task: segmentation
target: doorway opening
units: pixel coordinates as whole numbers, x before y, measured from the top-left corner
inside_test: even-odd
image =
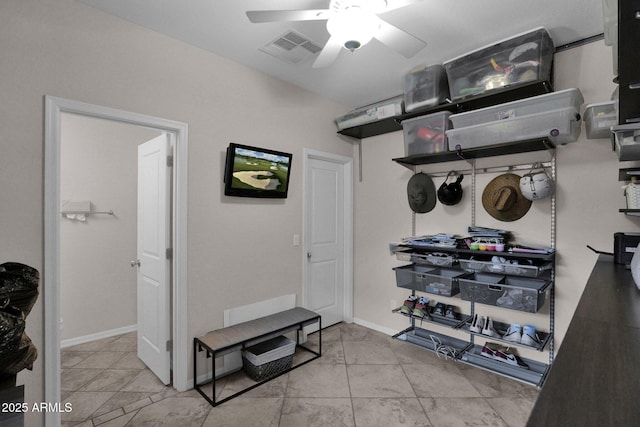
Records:
[[[61,289],[60,285],[61,269],[60,251],[61,195],[61,154],[62,140],[61,123],[63,114],[70,113],[76,115],[107,120],[151,129],[174,136],[174,157],[171,178],[173,191],[170,214],[172,224],[170,239],[172,243],[171,287],[172,343],[172,355],[173,387],[180,391],[189,389],[187,351],[188,347],[186,328],[186,283],[187,177],[187,124],[179,122],[55,97],[45,96],[45,237],[44,270],[45,340],[44,356],[46,361],[45,368],[45,401],[60,402],[60,305]],[[61,415],[52,412],[45,415],[46,425],[59,425]]]

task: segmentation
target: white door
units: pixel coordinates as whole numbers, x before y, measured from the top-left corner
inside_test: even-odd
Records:
[[[305,246],[307,258],[306,275],[306,307],[322,315],[322,323],[324,327],[343,321],[344,309],[345,264],[344,259],[344,217],[345,213],[344,198],[344,168],[342,164],[310,157],[306,164],[306,215]]]
[[[169,344],[171,328],[170,297],[170,261],[167,255],[167,250],[170,246],[170,188],[171,172],[167,160],[169,149],[168,135],[164,134],[140,145],[138,149],[138,178],[137,243],[138,274],[137,279],[137,355],[164,384],[170,384],[170,348]]]

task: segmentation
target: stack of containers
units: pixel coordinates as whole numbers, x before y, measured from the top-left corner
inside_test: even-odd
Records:
[[[581,131],[580,107],[584,101],[583,97],[579,89],[574,88],[532,97],[464,113],[456,114],[450,116],[454,128],[446,131],[450,150],[455,151],[462,149],[477,148],[492,145],[541,138],[547,138],[555,144],[564,144],[576,141]]]
[[[496,91],[531,83],[537,81],[550,81],[554,49],[553,41],[547,31],[543,28],[538,28],[533,30],[493,44],[466,54],[443,63],[448,80],[448,84],[452,101],[459,101]]]
[[[449,117],[451,113],[446,111],[424,115],[411,119],[406,119],[402,123],[404,137],[405,155],[410,156],[441,153],[448,151],[448,146],[445,131],[451,127]],[[404,95],[405,111],[409,112],[427,108],[431,108],[448,101],[449,93],[446,74],[442,65],[437,64],[429,66],[415,68],[404,76]]]

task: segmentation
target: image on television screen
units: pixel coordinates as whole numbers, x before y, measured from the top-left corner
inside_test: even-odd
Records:
[[[232,187],[238,189],[265,191],[287,192],[288,178],[290,163],[290,157],[247,148],[236,147],[233,160]]]

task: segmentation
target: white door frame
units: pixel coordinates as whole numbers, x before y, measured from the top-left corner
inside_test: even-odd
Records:
[[[173,314],[172,330],[173,340],[173,385],[179,392],[190,389],[188,378],[188,351],[190,347],[187,338],[187,248],[188,128],[186,123],[179,122],[51,96],[45,96],[45,114],[44,227],[44,272],[43,276],[44,302],[44,400],[48,402],[60,402],[61,391],[60,374],[60,332],[59,328],[60,310],[60,163],[61,141],[61,113],[70,113],[147,127],[175,133],[175,154],[173,176],[174,193],[173,198],[173,270],[172,274]],[[45,413],[45,425],[60,425],[60,414],[55,411]]]
[[[343,238],[344,256],[344,273],[343,277],[344,283],[344,300],[343,317],[345,322],[349,323],[353,322],[353,160],[352,158],[330,153],[322,152],[318,150],[303,148],[304,162],[304,169],[303,173],[304,179],[303,188],[306,189],[306,178],[310,160],[314,159],[341,164],[344,168],[344,234]],[[302,296],[304,306],[307,306],[308,289],[307,276],[307,271],[309,264],[307,261],[306,250],[303,250],[303,272],[304,278]],[[306,191],[303,191],[303,204],[304,208],[303,219],[303,228],[306,232],[309,221],[307,209],[307,196]],[[306,248],[306,244],[302,247]]]

